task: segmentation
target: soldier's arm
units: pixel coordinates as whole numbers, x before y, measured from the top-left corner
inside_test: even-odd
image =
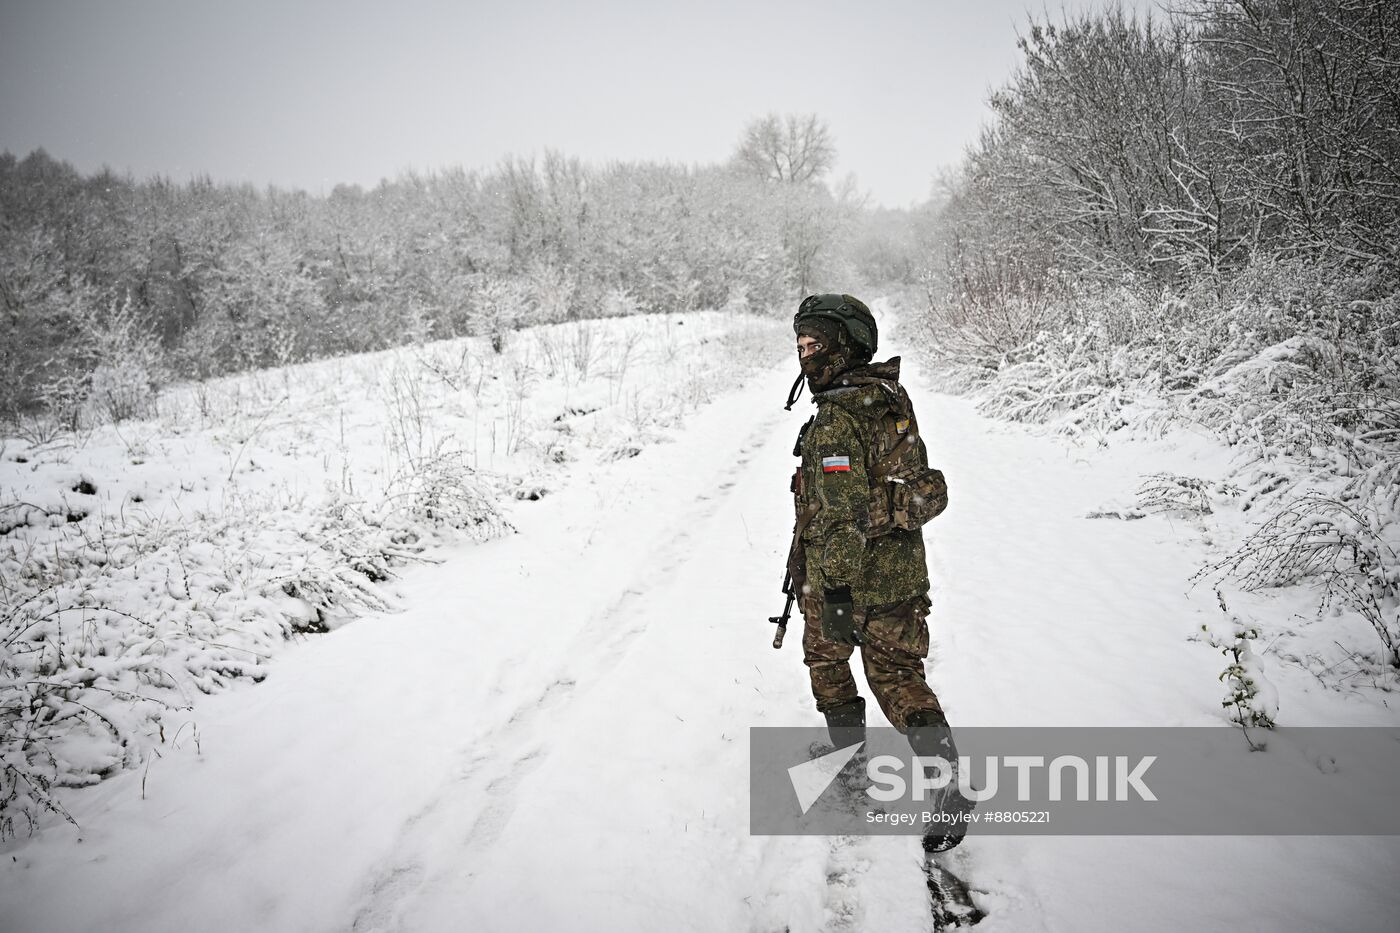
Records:
[[[836,409],[831,418],[818,418],[805,444],[812,450],[817,499],[822,507],[813,520],[815,537],[824,543],[819,557],[823,575],[829,588],[850,587],[861,572],[866,540],[864,529],[869,528],[868,507],[868,484],[865,465],[865,451],[853,417],[841,409]]]

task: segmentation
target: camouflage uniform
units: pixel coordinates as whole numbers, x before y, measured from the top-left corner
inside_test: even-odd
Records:
[[[899,406],[908,411],[906,394],[898,383],[899,358],[858,366],[817,382],[830,386],[812,395],[818,411],[805,427],[799,443],[801,466],[793,484],[800,532],[794,542],[790,567],[798,589],[804,621],[803,649],[818,710],[826,714],[861,703],[849,664],[854,647],[825,638],[822,631],[823,593],[842,587],[850,588],[866,679],[887,719],[902,732],[910,726],[909,716],[919,711],[942,713],[937,699],[924,677],[923,664],[930,644],[926,616],[931,604],[922,531],[894,528],[871,536],[869,454],[880,441],[881,419],[890,418]]]

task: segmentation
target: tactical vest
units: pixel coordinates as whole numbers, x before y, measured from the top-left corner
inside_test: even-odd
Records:
[[[872,422],[868,417],[859,419],[870,429],[865,452],[865,467],[869,484],[868,527],[861,529],[869,538],[884,535],[896,530],[915,531],[946,509],[948,502],[947,483],[941,471],[929,467],[926,447],[921,437],[911,403],[905,390],[897,382],[881,379],[876,383],[889,404]],[[799,518],[805,513],[810,518],[814,505],[802,487],[801,468],[794,476],[792,491],[796,494]],[[793,454],[800,457],[802,443],[811,424],[811,419],[803,427]]]

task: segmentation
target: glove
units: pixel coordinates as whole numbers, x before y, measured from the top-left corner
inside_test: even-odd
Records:
[[[822,635],[830,640],[845,645],[859,645],[861,641],[855,622],[855,615],[850,586],[843,586],[835,589],[824,590],[822,614]]]

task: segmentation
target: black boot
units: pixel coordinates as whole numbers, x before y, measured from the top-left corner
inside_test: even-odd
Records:
[[[865,698],[859,697],[853,701],[824,713],[833,749],[840,749],[864,741],[866,737]]]
[[[958,845],[966,834],[967,827],[966,818],[975,807],[975,803],[964,796],[959,789],[960,767],[951,729],[943,713],[938,710],[919,710],[908,716],[907,738],[911,748],[917,756],[944,759],[952,769],[951,779],[948,785],[940,790],[936,799],[937,810],[950,817],[951,822],[931,822],[923,838],[923,846],[926,852],[933,853],[946,851]]]
[[[865,701],[858,696],[855,700],[829,711],[824,712],[831,744],[814,743],[811,749],[812,757],[820,757],[831,752],[864,742],[866,738]],[[841,792],[841,808],[858,812],[870,802],[864,797],[864,790],[869,786],[866,751],[863,744],[842,770],[837,779]]]

